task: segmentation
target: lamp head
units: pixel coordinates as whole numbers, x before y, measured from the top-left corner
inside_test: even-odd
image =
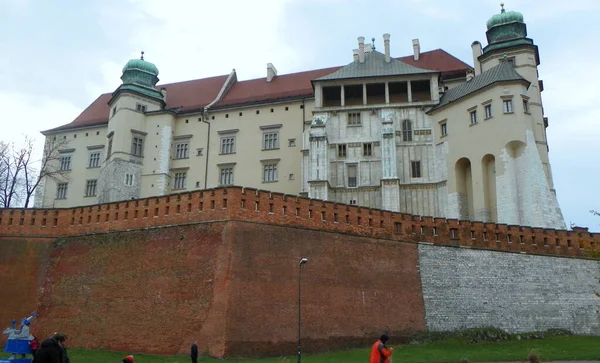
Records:
[[[302,258],[299,263],[301,264],[299,265],[302,265],[308,262],[308,259],[306,258]]]

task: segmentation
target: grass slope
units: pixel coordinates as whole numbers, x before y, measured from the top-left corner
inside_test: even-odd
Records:
[[[392,362],[403,363],[427,363],[458,362],[464,358],[472,362],[490,362],[525,361],[529,352],[534,348],[542,361],[571,360],[600,360],[600,337],[576,336],[563,336],[532,340],[513,340],[497,342],[468,343],[463,339],[451,338],[420,345],[414,345],[396,346]],[[316,355],[303,355],[302,363],[364,363],[368,361],[369,348],[348,350]],[[68,350],[72,363],[100,363],[121,362],[126,353],[91,350],[72,349]],[[190,358],[183,356],[162,356],[135,354],[136,363],[175,363],[190,362]],[[295,355],[287,358],[270,358],[250,360],[235,360],[236,363],[292,363],[296,361]],[[200,358],[207,363],[217,363],[218,360],[210,358]],[[3,352],[0,357],[8,357]]]

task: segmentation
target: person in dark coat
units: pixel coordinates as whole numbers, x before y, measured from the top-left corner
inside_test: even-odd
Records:
[[[37,363],[63,363],[63,349],[59,342],[53,337],[43,340],[40,346],[35,355],[34,360]]]
[[[69,359],[66,347],[66,344],[67,336],[63,334],[59,333],[55,333],[53,337],[56,341],[57,340],[62,350],[62,352],[61,363],[70,363],[70,359]]]
[[[191,346],[191,354],[190,356],[192,363],[197,363],[198,357],[198,347],[196,342],[194,341],[192,345]]]

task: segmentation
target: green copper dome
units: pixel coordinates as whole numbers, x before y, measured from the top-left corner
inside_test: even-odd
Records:
[[[152,63],[146,61],[142,59],[130,59],[127,63],[123,68],[123,73],[129,70],[137,70],[153,74],[158,77],[159,72],[156,66]]]
[[[161,100],[163,100],[162,93],[155,89],[155,87],[159,80],[158,77],[159,72],[157,68],[154,64],[144,60],[144,52],[141,52],[141,55],[140,59],[133,59],[129,60],[122,70],[122,77],[121,75],[122,85],[114,92],[125,91],[131,91],[150,97]]]
[[[507,12],[502,8],[501,13],[493,15],[487,22],[487,28],[488,30],[495,26],[505,24],[516,22],[523,23],[524,21],[523,16],[521,13],[513,11]]]

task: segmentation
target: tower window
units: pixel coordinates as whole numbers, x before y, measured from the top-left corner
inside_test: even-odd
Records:
[[[472,110],[471,112],[470,110],[470,123],[472,124],[476,124],[477,122],[477,112],[476,110]]]
[[[146,112],[147,110],[147,106],[142,104],[138,104],[140,103],[136,104],[136,110],[140,112]]]
[[[125,176],[124,184],[128,186],[132,186],[134,183],[134,175],[130,173],[126,173]]]
[[[181,172],[179,173],[175,173],[174,181],[174,185],[173,189],[185,189],[186,187],[186,183],[187,173],[185,172]]]
[[[447,123],[442,123],[441,125],[440,123],[441,132],[441,136],[447,136]]]
[[[528,100],[524,99],[523,100],[523,109],[525,113],[529,113],[529,111]]]
[[[513,109],[512,100],[503,100],[503,112],[506,113],[512,113],[513,111]]]
[[[492,108],[491,104],[489,104],[484,106],[485,116],[486,119],[488,119],[492,117]]]
[[[421,165],[420,161],[412,161],[411,164],[411,177],[414,178],[420,178],[421,176]]]
[[[140,136],[133,136],[132,140],[132,144],[131,153],[135,156],[143,156],[143,138]]]

